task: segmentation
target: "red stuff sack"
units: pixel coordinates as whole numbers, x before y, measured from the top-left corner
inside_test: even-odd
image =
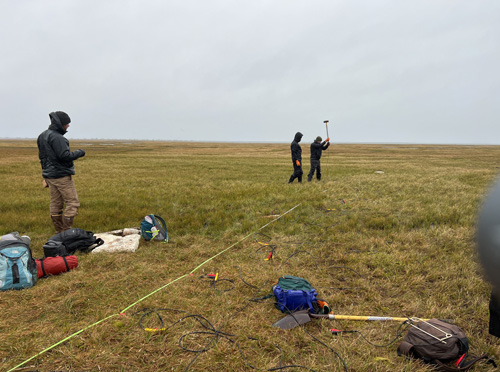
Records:
[[[72,255],[68,256],[47,257],[40,260],[36,259],[35,261],[37,266],[37,278],[45,277],[49,275],[55,275],[66,272],[78,266],[78,260],[76,256]]]

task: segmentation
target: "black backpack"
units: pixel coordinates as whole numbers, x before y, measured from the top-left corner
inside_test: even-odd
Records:
[[[496,366],[493,360],[486,354],[467,360],[469,347],[467,338],[463,330],[457,326],[438,319],[431,319],[427,321],[420,320],[418,321],[410,320],[410,328],[400,344],[397,351],[399,355],[421,359],[425,362],[435,366],[437,370],[446,371],[465,371],[472,367],[473,364],[482,359],[487,359]]]
[[[57,234],[49,238],[49,241],[43,246],[45,257],[50,257],[71,255],[78,251],[88,253],[105,242],[101,239],[94,236],[93,232],[84,230],[79,228],[72,228]]]

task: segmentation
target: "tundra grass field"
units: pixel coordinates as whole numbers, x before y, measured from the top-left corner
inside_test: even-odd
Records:
[[[67,273],[42,279],[30,290],[0,292],[0,371],[60,371],[246,371],[250,370],[323,371],[430,371],[429,366],[397,356],[401,322],[375,322],[314,320],[289,331],[270,326],[284,316],[275,308],[273,299],[256,300],[270,294],[272,286],[282,274],[307,278],[336,314],[453,319],[468,335],[471,354],[491,353],[498,358],[499,343],[488,334],[488,303],[491,286],[484,281],[475,250],[474,238],[476,218],[483,196],[500,171],[500,146],[332,145],[322,157],[322,181],[286,184],[292,171],[289,144],[257,144],[97,141],[71,140],[72,149],[84,148],[87,155],[76,161],[75,182],[82,206],[73,226],[97,233],[139,225],[145,214],[155,213],[165,218],[171,240],[167,243],[142,241],[136,253],[100,254],[78,254],[79,268]],[[15,231],[30,236],[34,258],[43,258],[43,245],[54,232],[48,211],[49,193],[43,186],[35,141],[0,141],[0,170],[2,185],[0,196],[0,235]],[[309,143],[302,143],[305,174],[309,171]],[[360,331],[334,336],[331,328]],[[491,371],[491,366],[480,362],[472,370]],[[160,332],[147,332],[142,328],[166,328]],[[218,273],[217,283],[205,276]]]

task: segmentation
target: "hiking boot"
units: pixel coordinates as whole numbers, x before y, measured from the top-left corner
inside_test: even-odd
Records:
[[[69,217],[65,216],[64,218],[63,225],[63,231],[67,230],[72,228],[74,217],[75,216]]]
[[[63,218],[62,214],[58,215],[51,215],[51,218],[57,234],[63,231]]]

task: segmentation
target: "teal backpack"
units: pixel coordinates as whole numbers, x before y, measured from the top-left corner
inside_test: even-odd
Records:
[[[0,290],[20,289],[29,288],[36,284],[37,278],[37,269],[35,260],[33,259],[31,250],[27,240],[20,238],[17,233],[12,233],[0,237]]]
[[[167,227],[165,222],[163,218],[157,215],[151,214],[146,216],[145,216],[140,225],[141,235],[146,241],[155,240],[159,241],[168,242],[168,236]]]

